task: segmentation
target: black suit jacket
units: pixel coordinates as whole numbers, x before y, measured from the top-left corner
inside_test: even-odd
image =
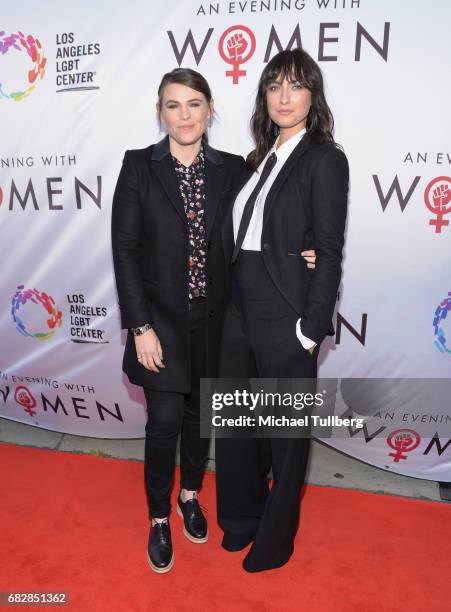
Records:
[[[161,342],[165,367],[157,373],[149,371],[137,361],[134,336],[128,332],[123,361],[123,368],[132,383],[158,390],[190,393],[188,272],[188,232],[186,215],[170,153],[168,136],[161,141],[144,149],[126,151],[113,198],[111,227],[114,268],[122,323],[123,328],[137,327],[147,322],[151,323]],[[206,170],[206,183],[205,214],[207,237],[207,283],[208,332],[206,337],[208,362],[207,376],[217,376],[218,354],[224,307],[226,299],[227,269],[221,238],[221,227],[232,202],[232,195],[243,174],[245,163],[242,157],[218,151],[205,144]]]
[[[347,209],[349,170],[346,155],[334,143],[316,144],[308,132],[292,152],[277,176],[267,196],[264,211],[261,248],[268,271],[276,287],[302,319],[301,324],[302,333],[319,344],[326,335],[334,333],[332,319],[341,277],[341,265]],[[230,211],[223,229],[226,256],[230,262],[234,246],[232,212]],[[315,270],[308,269],[300,252],[314,247],[317,257]]]

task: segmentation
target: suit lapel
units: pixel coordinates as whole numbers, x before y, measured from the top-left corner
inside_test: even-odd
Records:
[[[224,181],[224,165],[221,157],[219,161],[214,154],[212,156],[212,149],[208,145],[204,145],[205,155],[205,169],[206,173],[205,196],[205,218],[207,238],[210,236],[214,223],[215,217],[217,212],[221,194]],[[219,159],[219,154],[217,154]]]
[[[170,153],[169,144],[169,138],[167,136],[153,147],[150,163],[151,170],[158,180],[166,193],[171,203],[186,224],[187,221],[186,214],[184,208],[184,204],[180,192],[177,177],[173,165]]]
[[[233,228],[233,204],[229,209],[223,223],[221,230],[224,248],[227,265],[230,264],[231,259],[234,245]]]
[[[305,134],[299,143],[292,152],[282,167],[270,189],[266,198],[263,216],[263,230],[264,230],[269,218],[279,191],[289,175],[296,163],[309,149],[313,144],[309,134]]]
[[[180,192],[177,177],[173,165],[170,153],[169,143],[169,139],[167,136],[155,145],[152,150],[150,165],[151,169],[163,188],[172,204],[185,223],[187,220],[183,201]],[[207,237],[210,235],[218,207],[224,179],[224,162],[222,157],[215,149],[211,148],[208,144],[204,144],[206,185],[205,186],[205,217]]]
[[[230,263],[232,255],[234,244],[233,217],[233,210],[236,198],[244,186],[250,179],[253,175],[253,171],[249,170],[243,174],[243,178],[234,186],[232,197],[231,195],[232,202],[228,210],[222,226],[223,245],[225,246],[227,263]]]
[[[243,173],[243,176],[240,181],[235,187],[235,199],[238,194],[253,175],[254,171],[247,168],[246,172]]]

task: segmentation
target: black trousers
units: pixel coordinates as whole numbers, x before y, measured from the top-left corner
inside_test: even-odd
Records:
[[[144,476],[149,510],[149,517],[160,518],[168,516],[171,508],[170,496],[173,483],[178,436],[181,434],[180,449],[181,487],[190,490],[200,490],[209,450],[209,439],[200,437],[200,378],[205,377],[207,360],[206,349],[206,300],[190,303],[190,344],[191,390],[190,394],[155,391],[144,387],[148,416],[145,432]]]
[[[254,541],[243,563],[247,571],[258,571],[278,567],[287,562],[293,552],[300,511],[300,492],[305,478],[310,442],[309,438],[268,438],[236,439],[216,438],[216,473],[218,512],[218,521],[224,532],[223,546],[230,550],[239,550]],[[303,378],[316,379],[318,346],[312,354],[303,348],[296,335],[296,322],[299,316],[280,294],[269,276],[261,252],[241,251],[232,274],[232,298],[226,310],[221,351],[220,376],[224,378],[247,377],[274,378]],[[273,473],[273,487],[269,491],[268,474],[271,468]]]

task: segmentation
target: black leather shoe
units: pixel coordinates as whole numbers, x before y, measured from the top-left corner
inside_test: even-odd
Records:
[[[174,556],[172,547],[171,532],[169,524],[170,523],[166,522],[156,522],[150,529],[147,554],[149,563],[153,570],[158,573],[163,573],[167,572],[172,568],[174,561]]]
[[[177,512],[184,520],[184,524],[183,533],[189,540],[195,543],[205,543],[208,539],[208,526],[199,504],[197,498],[190,499],[185,502],[182,502],[179,494],[177,505]]]

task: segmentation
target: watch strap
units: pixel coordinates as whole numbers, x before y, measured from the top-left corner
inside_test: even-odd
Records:
[[[131,328],[133,335],[141,335],[153,328],[152,327],[149,323],[147,323],[142,326]]]

